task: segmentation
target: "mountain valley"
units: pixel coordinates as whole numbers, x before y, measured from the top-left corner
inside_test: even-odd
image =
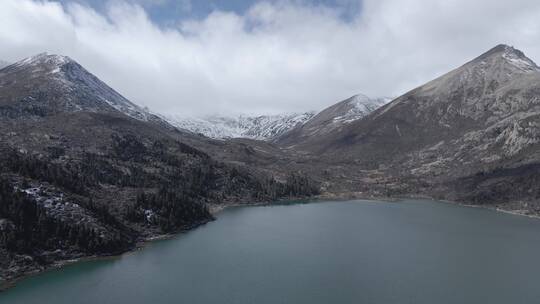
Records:
[[[64,261],[83,257],[113,255],[132,249],[147,239],[188,229],[213,220],[212,210],[229,204],[267,202],[283,199],[332,197],[345,198],[359,197],[366,198],[425,197],[497,208],[528,215],[540,215],[540,68],[520,51],[507,45],[499,45],[452,71],[394,99],[356,95],[319,112],[258,116],[193,118],[171,117],[152,113],[126,99],[70,58],[57,55],[40,54],[0,69],[0,142],[2,170],[0,177],[0,275],[5,283],[25,274],[46,269]]]

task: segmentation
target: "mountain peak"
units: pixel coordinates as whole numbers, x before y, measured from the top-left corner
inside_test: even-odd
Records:
[[[66,56],[46,53],[41,53],[22,60],[1,70],[0,75],[0,92],[10,92],[10,97],[2,102],[19,105],[18,100],[27,100],[28,102],[20,106],[33,107],[40,107],[42,113],[77,112],[81,111],[92,112],[119,112],[136,119],[144,121],[152,121],[169,126],[163,120],[134,104],[110,87],[75,61]],[[47,96],[51,96],[46,104],[42,102]]]
[[[363,94],[357,94],[344,101],[356,107],[363,107],[368,106],[379,105],[379,106],[388,102],[393,98],[387,97],[383,97],[373,98]]]
[[[485,53],[481,55],[471,62],[478,63],[483,63],[489,61],[502,61],[509,64],[513,67],[523,72],[540,71],[540,68],[536,64],[536,63],[529,58],[520,50],[508,45],[504,44],[499,44]]]
[[[29,65],[33,65],[31,66],[43,64],[55,66],[59,67],[73,61],[72,59],[66,56],[61,55],[51,54],[45,52],[27,58],[20,61],[15,64],[19,66]]]
[[[501,56],[504,54],[514,53],[514,51],[518,55],[524,56],[523,52],[511,46],[504,44],[498,44],[498,45],[492,48],[478,57],[477,56],[476,60],[480,60],[488,58],[494,56]]]
[[[372,99],[365,95],[360,93],[352,96],[348,99],[347,100],[348,102],[357,104],[361,104],[370,103]]]

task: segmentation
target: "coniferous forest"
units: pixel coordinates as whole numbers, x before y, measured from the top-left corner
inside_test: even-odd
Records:
[[[147,237],[189,229],[214,219],[209,210],[209,205],[230,202],[241,202],[270,201],[282,198],[308,196],[318,193],[318,186],[300,172],[292,172],[281,181],[263,172],[257,172],[235,165],[229,165],[216,161],[205,153],[180,142],[166,139],[152,140],[131,134],[123,135],[114,133],[109,137],[110,143],[105,152],[78,151],[74,153],[64,148],[49,148],[43,153],[30,153],[3,146],[0,161],[2,168],[0,183],[0,249],[5,277],[15,276],[23,270],[30,271],[43,268],[58,260],[95,255],[106,255],[115,254],[128,250]]]

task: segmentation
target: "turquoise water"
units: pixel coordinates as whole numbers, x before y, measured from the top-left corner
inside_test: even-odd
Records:
[[[486,210],[433,202],[409,200],[395,203],[365,201],[329,202],[286,206],[229,208],[218,215],[218,220],[169,240],[155,242],[142,250],[111,259],[83,262],[23,280],[14,288],[0,294],[0,303],[20,304],[45,303],[241,303],[509,303],[538,303],[540,299],[539,279],[540,275],[540,221]]]

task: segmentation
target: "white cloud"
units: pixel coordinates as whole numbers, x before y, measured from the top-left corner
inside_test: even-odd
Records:
[[[476,1],[460,0],[431,1],[413,0],[367,0],[363,2],[361,14],[352,19],[343,20],[339,9],[309,5],[304,1],[263,2],[253,6],[243,15],[217,11],[201,20],[182,20],[176,28],[158,26],[149,19],[143,7],[133,2],[111,2],[105,16],[79,3],[63,7],[56,2],[23,0],[1,0],[0,5],[0,59],[12,61],[44,51],[69,55],[130,99],[158,111],[185,114],[236,112],[273,112],[318,109],[360,92],[374,96],[398,95],[459,65],[500,43],[509,43],[521,49],[534,60],[540,58],[540,2],[533,0],[497,1],[483,0]]]

